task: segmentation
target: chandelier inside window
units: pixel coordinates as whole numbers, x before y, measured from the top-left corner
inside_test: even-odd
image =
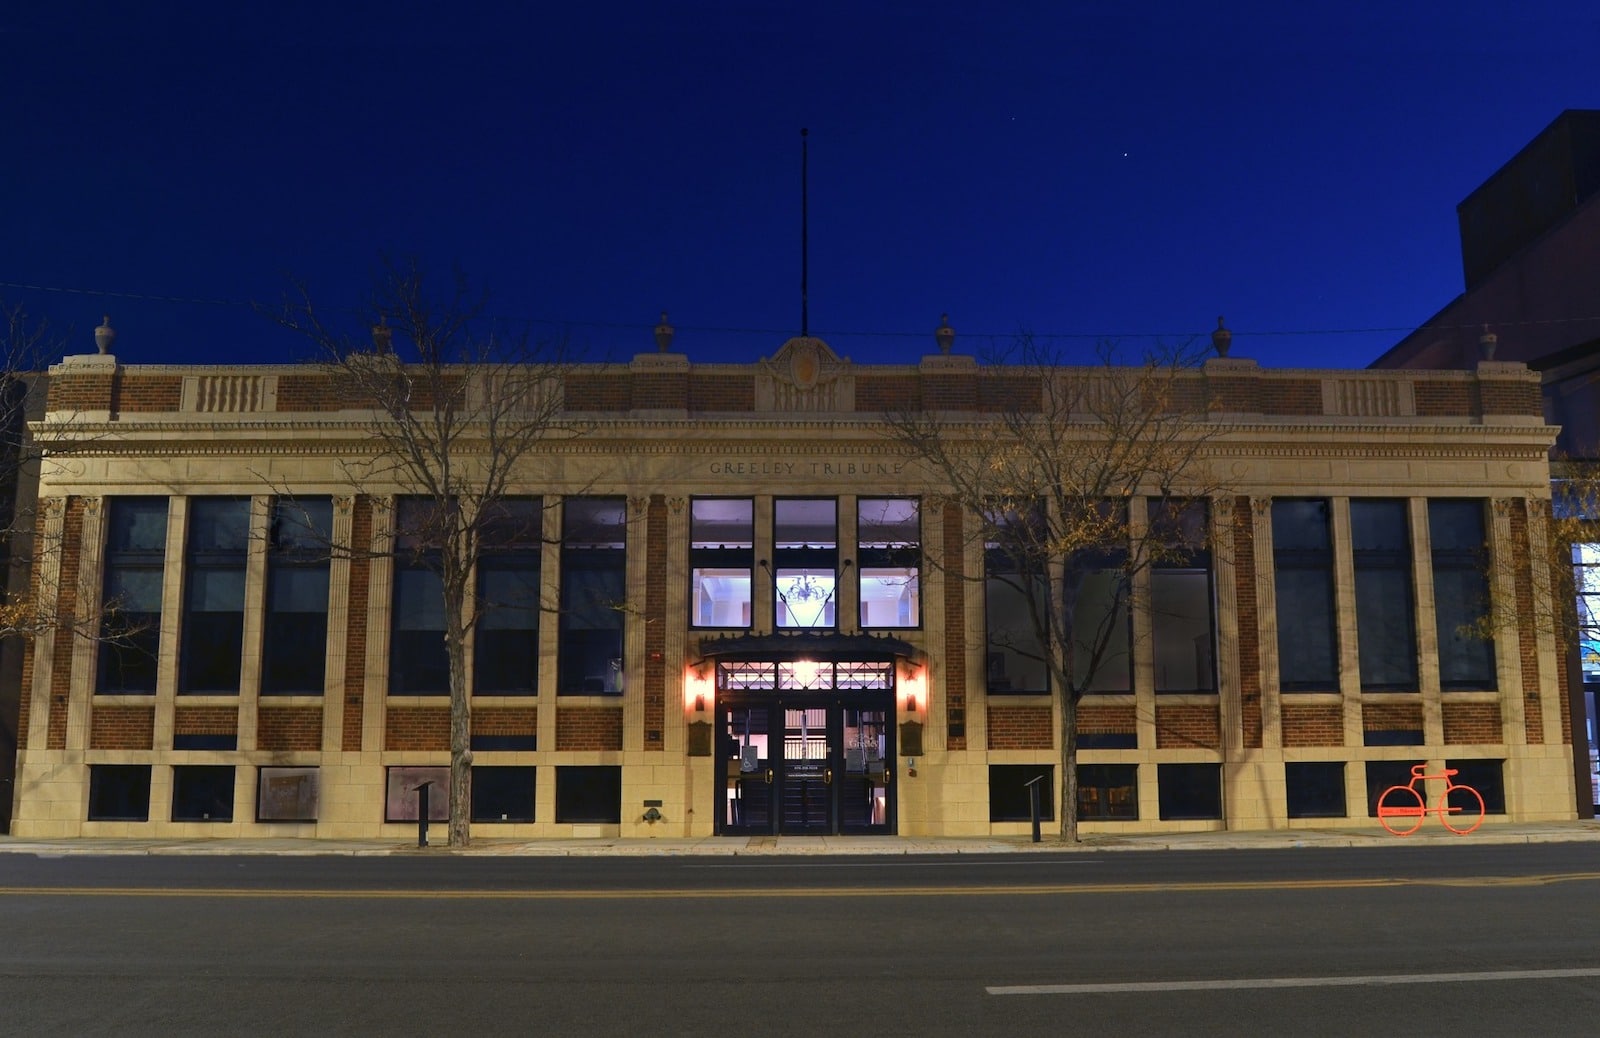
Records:
[[[809,573],[804,573],[792,581],[785,597],[792,601],[799,602],[812,602],[826,600],[832,593],[832,588],[810,577]]]

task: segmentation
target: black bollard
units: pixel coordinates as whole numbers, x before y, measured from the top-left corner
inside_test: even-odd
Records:
[[[1041,843],[1040,813],[1040,788],[1039,783],[1043,781],[1045,775],[1040,775],[1026,783],[1029,790],[1030,800],[1030,811],[1032,830],[1032,843]]]
[[[428,830],[430,810],[429,804],[430,794],[429,787],[433,784],[431,780],[423,783],[415,788],[419,795],[418,800],[418,848],[424,848],[428,846]]]

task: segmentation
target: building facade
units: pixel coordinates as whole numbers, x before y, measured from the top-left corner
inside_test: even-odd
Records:
[[[1524,363],[1540,374],[1546,420],[1561,429],[1553,454],[1559,479],[1567,462],[1576,462],[1580,472],[1600,457],[1600,307],[1593,287],[1600,274],[1600,110],[1567,110],[1555,120],[1457,206],[1464,276],[1464,291],[1372,364],[1377,369],[1471,369],[1485,356]],[[1591,817],[1600,805],[1600,584],[1600,544],[1575,545],[1574,564],[1578,567],[1580,636],[1573,664],[1582,674],[1572,680],[1575,727],[1580,733],[1573,762],[1581,816]]]
[[[831,834],[1003,835],[1029,830],[1028,781],[1058,789],[1060,708],[1040,670],[997,633],[1014,607],[997,588],[975,526],[888,434],[887,413],[921,408],[955,416],[984,436],[1031,375],[946,353],[904,366],[857,366],[806,337],[753,364],[699,365],[667,352],[562,373],[562,413],[584,433],[548,442],[524,460],[509,511],[529,520],[488,541],[475,581],[488,610],[471,636],[473,815],[479,837]],[[1181,378],[1207,429],[1207,463],[1226,488],[1199,503],[1210,549],[1139,578],[1119,665],[1079,706],[1079,805],[1083,832],[1373,826],[1373,800],[1418,763],[1453,767],[1482,792],[1492,822],[1573,817],[1570,715],[1553,637],[1537,623],[1552,430],[1540,415],[1539,377],[1520,364],[1487,362],[1458,372],[1264,370],[1249,360],[1215,358]],[[112,602],[124,628],[109,642],[56,633],[26,647],[13,829],[15,835],[403,837],[414,831],[421,784],[430,782],[429,813],[442,818],[450,741],[436,578],[394,540],[415,500],[379,482],[353,486],[340,460],[372,451],[371,414],[342,399],[317,367],[166,367],[82,355],[52,368],[48,412],[35,431],[58,452],[40,477],[40,543],[35,582],[50,609],[84,619]],[[1491,631],[1473,636],[1474,604],[1493,601]],[[1096,371],[1057,369],[1049,377],[1093,379]]]

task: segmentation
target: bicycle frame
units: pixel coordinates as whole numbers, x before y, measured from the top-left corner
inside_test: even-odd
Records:
[[[1411,767],[1412,778],[1408,784],[1388,787],[1378,799],[1376,816],[1386,830],[1395,836],[1409,836],[1420,828],[1427,814],[1436,812],[1444,828],[1458,835],[1466,835],[1476,830],[1484,820],[1485,808],[1481,794],[1471,786],[1451,781],[1459,769],[1446,768],[1439,772],[1429,774],[1425,764],[1418,764]],[[1431,809],[1426,803],[1425,784],[1428,780],[1443,780],[1446,784]],[[1450,799],[1452,792],[1469,801],[1469,807],[1451,806]],[[1453,824],[1456,820],[1465,823],[1470,819],[1471,824]],[[1460,820],[1452,819],[1453,815],[1461,815]],[[1419,792],[1418,783],[1424,784]]]

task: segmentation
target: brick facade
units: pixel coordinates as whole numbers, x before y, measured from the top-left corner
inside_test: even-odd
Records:
[[[1282,707],[1282,737],[1284,747],[1305,747],[1342,746],[1344,742],[1343,708],[1336,704],[1299,704],[1285,701]]]
[[[623,749],[623,710],[619,707],[576,707],[561,706],[557,708],[556,751],[616,751]]]
[[[155,710],[153,706],[102,705],[92,711],[88,747],[93,750],[120,750],[149,751],[153,746]]]
[[[1051,707],[1013,704],[998,704],[990,702],[987,711],[988,747],[992,750],[1046,750],[1055,747]]]

